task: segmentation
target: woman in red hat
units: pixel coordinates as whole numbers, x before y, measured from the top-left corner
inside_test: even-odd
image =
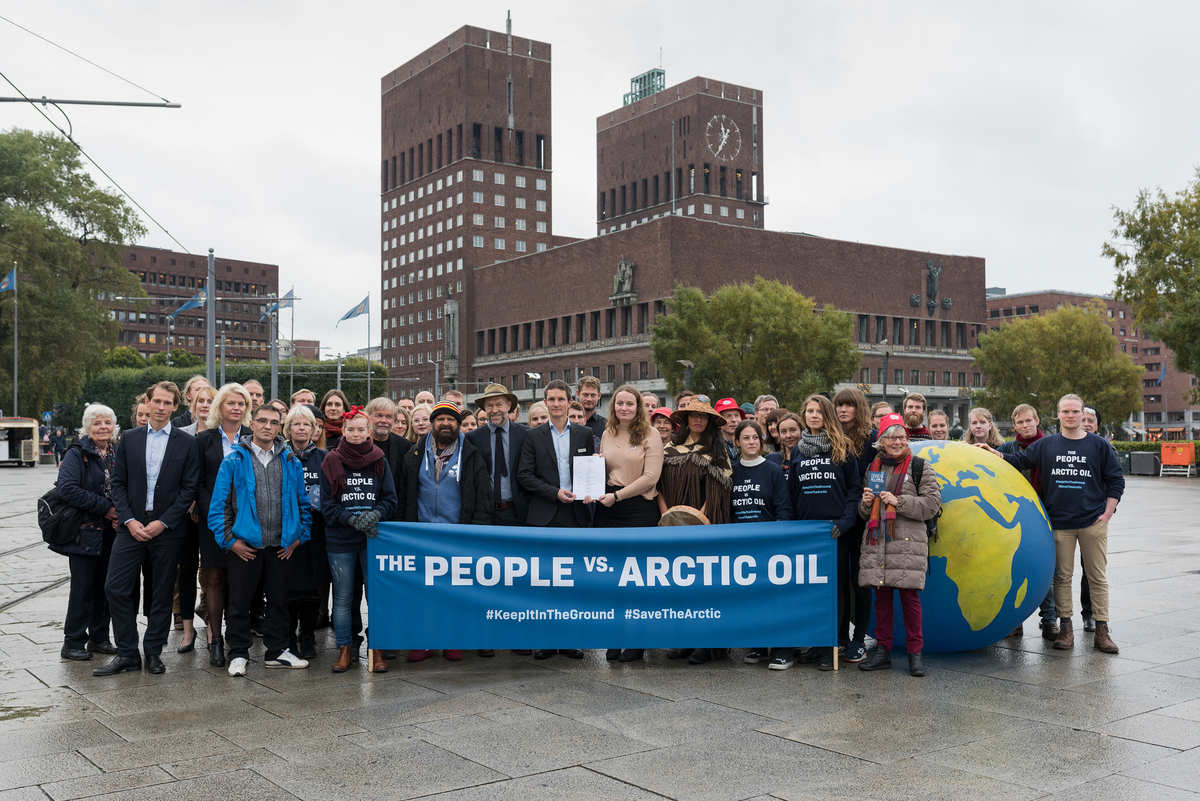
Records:
[[[676,428],[675,424],[671,421],[671,410],[664,407],[658,407],[651,413],[650,420],[652,425],[659,434],[661,442],[664,447],[669,443]]]
[[[721,431],[726,422],[712,407],[707,396],[697,394],[686,406],[675,411],[670,419],[679,426],[665,450],[657,497],[660,514],[674,506],[685,505],[695,508],[713,524],[724,524],[730,522],[732,469]],[[687,657],[692,664],[704,664],[712,659],[710,649],[680,649],[668,651],[668,657],[676,659]]]
[[[940,491],[935,472],[929,464],[922,464],[919,486],[916,481],[914,467],[923,461],[911,451],[903,416],[891,412],[881,418],[876,446],[878,454],[869,467],[858,514],[867,521],[861,552],[859,585],[875,589],[876,645],[859,668],[866,671],[890,669],[893,638],[893,590],[899,594],[906,632],[910,675],[925,676],[921,652],[923,647],[921,602],[918,593],[924,586],[928,565],[928,537],[925,522],[936,515],[941,505]],[[871,473],[882,474],[883,488],[877,493],[870,488]]]

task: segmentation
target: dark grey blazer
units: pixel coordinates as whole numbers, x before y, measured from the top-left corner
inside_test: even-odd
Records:
[[[522,446],[517,476],[520,483],[529,496],[527,525],[545,526],[551,522],[560,505],[557,496],[560,486],[560,477],[551,432],[552,422],[529,430]],[[573,457],[595,454],[595,445],[592,431],[588,426],[570,425],[569,429],[572,473],[573,469]],[[572,506],[580,527],[590,526],[590,513],[582,502],[576,501]]]
[[[530,498],[518,479],[519,462],[523,444],[530,430],[528,426],[510,422],[508,451],[506,455],[508,463],[508,474],[517,516],[521,525],[526,524]],[[465,435],[465,440],[471,443],[482,456],[489,470],[489,476],[494,480],[492,472],[494,466],[493,449],[493,435],[490,427],[486,423]],[[494,502],[499,503],[499,498],[493,498]]]
[[[186,513],[196,495],[200,473],[200,457],[195,438],[178,428],[172,426],[154,493],[154,506],[150,518],[161,521],[166,530],[163,534],[183,536],[185,532]],[[130,519],[141,520],[146,511],[147,479],[145,455],[146,443],[146,426],[124,432],[117,447],[111,484],[113,500],[121,524]]]

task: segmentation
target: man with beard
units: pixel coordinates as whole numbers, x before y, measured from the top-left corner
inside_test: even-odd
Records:
[[[929,421],[929,429],[932,439],[937,440],[947,440],[949,436],[949,418],[947,413],[941,410],[931,410],[928,415]]]
[[[596,411],[601,398],[601,382],[596,376],[581,376],[577,382],[576,395],[577,400],[583,405],[586,417],[585,424],[592,429],[593,435],[599,440],[603,435],[607,419]]]
[[[902,405],[904,421],[909,441],[928,440],[933,439],[932,435],[924,423],[927,402],[923,395],[916,393],[911,393],[906,396]]]

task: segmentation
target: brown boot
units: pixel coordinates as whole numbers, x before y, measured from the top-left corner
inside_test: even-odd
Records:
[[[1110,654],[1115,654],[1119,653],[1118,647],[1113,641],[1110,636],[1108,623],[1104,621],[1096,621],[1096,628],[1094,642],[1094,647],[1102,652]]]
[[[1060,620],[1060,631],[1059,636],[1053,641],[1053,649],[1066,650],[1072,649],[1074,644],[1073,623],[1071,619],[1064,618]]]
[[[381,650],[371,650],[371,672],[382,673],[386,673],[389,668]]]
[[[332,672],[337,673],[342,673],[347,670],[351,662],[351,658],[352,646],[342,646],[339,650],[339,656],[331,668]]]

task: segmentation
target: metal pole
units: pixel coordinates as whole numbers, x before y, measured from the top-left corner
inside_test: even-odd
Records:
[[[224,332],[222,332],[220,351],[221,360],[220,377],[220,383],[223,387],[225,383],[225,340],[226,338]]]
[[[206,333],[206,377],[209,384],[213,386],[215,379],[215,351],[216,345],[215,338],[216,334],[215,315],[215,263],[214,252],[211,247],[208,252],[208,274],[206,286],[206,301],[207,310]],[[223,358],[222,361],[222,377],[221,384],[224,384]]]
[[[672,167],[671,174],[672,210],[672,216],[675,216],[675,207],[677,190],[676,190],[675,147],[675,132],[676,124],[673,120],[671,125],[672,131]]]
[[[337,370],[336,387],[340,392],[342,388],[341,376],[341,372],[342,356],[340,352],[337,356]]]
[[[276,310],[270,314],[270,333],[271,335],[270,354],[271,393],[270,398],[278,398],[278,334],[277,319],[278,311]]]
[[[291,311],[290,355],[289,376],[289,401],[294,391],[294,362],[295,356],[294,323],[295,306],[293,300],[290,307]],[[294,298],[294,286],[293,284],[291,292]]]
[[[17,263],[15,260],[13,264],[14,320],[14,357],[13,380],[14,384],[13,389],[14,400],[13,405],[13,417],[19,417],[18,396],[18,282],[16,273]]]
[[[440,389],[440,378],[439,361],[434,361],[435,376],[434,393],[436,401],[439,396]]]
[[[368,403],[371,399],[371,356],[370,352],[371,348],[371,338],[370,305],[370,293],[368,293],[367,300],[368,343],[366,355],[367,361],[367,388],[366,399]]]

